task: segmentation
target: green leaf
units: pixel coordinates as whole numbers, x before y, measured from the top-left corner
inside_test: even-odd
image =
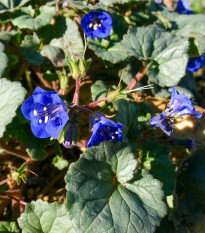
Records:
[[[163,196],[163,192],[159,181],[153,179],[153,177],[144,171],[136,175],[132,181],[128,181],[133,177],[137,162],[134,155],[126,145],[119,142],[117,143],[102,143],[98,146],[89,149],[83,154],[78,162],[73,163],[70,167],[65,179],[67,183],[67,209],[74,225],[79,232],[87,233],[96,232],[114,232],[118,233],[135,232],[153,232],[163,216],[166,214],[166,206],[162,200]]]
[[[95,10],[99,9],[106,10],[106,8],[101,5],[94,5],[90,4],[87,0],[84,1],[84,0],[77,1],[79,0],[67,0],[67,2],[73,7],[71,8],[84,9],[90,9]]]
[[[6,134],[17,139],[22,142],[25,147],[28,154],[33,160],[41,160],[45,158],[46,158],[46,156],[45,147],[52,143],[53,142],[49,140],[51,139],[40,139],[34,136],[32,132],[29,124],[22,124],[16,117],[12,122],[12,123],[8,125],[6,130]]]
[[[144,2],[147,0],[136,0],[138,1],[130,0],[103,0],[102,3],[103,5],[108,6],[112,4],[122,4],[126,3],[139,2]]]
[[[178,207],[176,211],[174,213],[171,218],[171,220],[174,224],[178,230],[177,232],[182,233],[188,233],[186,232],[195,233],[204,233],[205,225],[205,207],[204,203],[201,203],[202,199],[198,199],[191,195],[189,191],[187,190],[188,186],[187,185],[184,189],[178,182],[177,188],[178,198]]]
[[[75,21],[71,20],[70,18],[66,18],[58,17],[56,21],[57,21],[55,25],[49,25],[49,26],[45,28],[45,32],[41,31],[40,34],[41,37],[46,37],[46,40],[45,42],[49,42],[49,45],[45,45],[40,53],[44,56],[46,56],[46,54],[55,62],[57,66],[63,66],[67,65],[66,61],[65,60],[65,55],[68,55],[75,58],[82,58],[84,53],[84,44],[77,25]],[[56,31],[56,37],[54,36],[54,37],[50,42],[49,40],[53,35],[49,34],[54,31]],[[46,34],[48,34],[51,37],[48,37],[47,39]]]
[[[96,81],[91,87],[92,99],[94,101],[96,101],[101,98],[105,97],[108,92],[108,88],[104,83],[102,80],[100,80]]]
[[[148,169],[150,173],[151,174],[157,179],[161,181],[163,184],[163,189],[165,193],[166,196],[171,195],[173,192],[175,187],[176,171],[176,166],[171,160],[169,156],[170,151],[169,147],[166,146],[155,141],[149,140],[147,140],[147,141],[141,144],[139,148],[139,154],[141,162],[141,167],[144,169]]]
[[[174,229],[174,224],[170,221],[169,221],[167,217],[165,217],[160,224],[161,225],[157,228],[156,233],[175,233],[179,232],[177,233],[183,233],[181,232],[176,231],[175,227]]]
[[[57,233],[55,232],[62,233],[76,233],[75,229],[74,229],[70,220],[68,217],[67,212],[64,205],[60,203],[56,202],[55,202],[51,204],[46,202],[39,199],[40,200],[34,201],[33,201],[29,204],[26,205],[26,208],[24,213],[18,218],[18,222],[21,229],[22,229],[22,233]]]
[[[132,148],[132,149],[135,153],[137,151],[136,146],[136,140],[140,133],[138,126],[138,122],[139,110],[138,104],[134,102],[122,99],[115,102],[114,101],[114,105],[116,110],[116,120],[122,124],[123,126],[122,130],[123,134],[123,140],[129,143]]]
[[[9,40],[13,39],[11,38],[17,35],[18,33],[18,31],[12,30],[8,32],[6,31],[1,31],[0,34],[0,40],[7,42],[7,43],[11,41]]]
[[[40,14],[35,18],[34,18],[24,10],[20,10],[18,16],[12,20],[13,25],[16,26],[21,29],[29,29],[33,31],[36,31],[45,26],[49,24],[50,24],[51,18],[55,16],[56,14],[56,12],[55,7],[51,6],[43,5],[45,6],[41,6],[39,9]]]
[[[123,40],[121,43],[124,49],[129,56],[134,56],[142,60],[147,60],[151,61],[148,71],[148,76],[151,81],[163,87],[166,86],[172,86],[176,85],[185,74],[188,57],[187,53],[189,48],[189,43],[187,38],[180,38],[153,25],[147,27],[135,28],[130,28],[127,35],[125,35]]]
[[[1,0],[0,3],[0,12],[2,13],[7,11],[11,11],[11,12],[26,4],[26,3],[30,1],[31,0]]]
[[[53,159],[52,164],[57,168],[59,169],[57,170],[62,170],[67,167],[68,167],[69,162],[62,157],[63,156],[56,155]]]
[[[107,41],[108,44],[107,47],[103,46],[103,40],[97,38],[93,39],[88,38],[88,44],[89,48],[93,50],[96,55],[104,60],[110,61],[111,62],[115,64],[116,63],[118,63],[126,59],[128,57],[122,48],[121,49],[120,42],[117,42]]]
[[[205,33],[205,23],[204,25],[205,19],[205,15],[201,14],[194,14],[188,15],[173,13],[165,11],[162,14],[171,21],[172,25],[171,32],[179,36],[190,38],[195,38],[198,42],[198,46],[200,51],[200,55],[202,55],[202,53],[205,53],[205,39],[204,41]]]
[[[17,226],[16,222],[11,222],[3,221],[1,222],[0,223],[0,233],[9,233],[7,232],[14,233],[19,233],[20,231]]]
[[[0,55],[1,59],[0,68],[0,77],[2,77],[4,75],[6,67],[7,67],[8,62],[8,58],[6,54],[4,52],[4,46],[0,41]]]
[[[40,54],[39,46],[40,42],[39,38],[35,35],[26,35],[24,39],[21,44],[21,50],[24,56],[29,63],[36,65],[41,65],[43,62],[45,58]]]
[[[200,202],[205,204],[205,198],[204,200],[205,192],[205,155],[204,157],[205,150],[205,146],[203,146],[192,152],[190,156],[186,159],[184,161],[182,165],[181,166],[180,173],[178,177],[178,180],[182,186],[187,188],[186,189],[198,200],[200,200]]]
[[[15,115],[16,115],[16,110],[18,106],[22,103],[24,99],[26,94],[26,90],[21,86],[20,82],[12,82],[4,78],[0,78],[0,100],[1,98],[0,107],[0,137],[2,137],[5,130],[6,125],[10,123]]]

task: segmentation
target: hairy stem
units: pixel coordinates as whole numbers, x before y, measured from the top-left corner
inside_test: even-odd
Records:
[[[4,185],[3,184],[8,182],[9,181],[13,180],[13,177],[9,177],[11,178],[8,178],[0,182],[0,185]]]
[[[140,70],[136,75],[131,81],[127,87],[128,88],[131,90],[135,88],[138,83],[144,76],[147,72],[147,67],[144,61],[142,64],[142,66]]]
[[[11,148],[4,143],[3,140],[0,140],[0,148],[3,149],[4,152],[15,156],[24,160],[27,162],[28,162],[32,159],[26,154],[28,153],[21,151]]]
[[[78,105],[79,103],[79,95],[80,89],[81,79],[76,79],[76,87],[73,99],[73,103],[74,105]]]
[[[83,106],[83,107],[87,107],[92,108],[97,107],[99,103],[103,102],[111,98],[109,97],[108,97],[95,101]]]

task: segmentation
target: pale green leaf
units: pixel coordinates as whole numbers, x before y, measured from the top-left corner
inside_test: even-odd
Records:
[[[22,10],[20,15],[19,15],[11,21],[14,25],[21,29],[29,29],[35,31],[36,31],[45,26],[49,24],[50,24],[51,18],[55,16],[56,14],[56,12],[55,7],[51,6],[47,6],[45,5],[39,8],[40,13],[37,17],[33,18],[30,14],[25,14],[27,13],[23,10]]]
[[[29,204],[26,205],[26,208],[23,214],[22,213],[19,219],[18,217],[18,222],[21,229],[22,229],[22,233],[72,233],[76,233],[75,229],[74,229],[70,220],[68,217],[67,212],[64,205],[60,203],[56,202],[55,202],[51,204],[46,202],[39,199],[40,200],[34,201],[33,201]]]
[[[159,224],[161,220],[166,213],[166,207],[163,201],[163,192],[161,189],[161,183],[144,171],[136,175],[132,181],[128,181],[134,176],[133,172],[136,168],[137,163],[133,155],[126,144],[116,143],[101,143],[99,146],[88,149],[81,157],[79,161],[71,165],[65,179],[67,183],[67,205],[68,211],[74,225],[79,232],[84,233],[100,233],[104,232],[113,233],[141,232],[142,233],[153,232]]]
[[[0,12],[2,13],[7,11],[11,11],[11,12],[26,4],[26,3],[30,1],[31,0],[1,0],[0,3]]]
[[[2,76],[5,72],[5,70],[7,66],[8,62],[8,58],[6,54],[4,52],[4,46],[0,41],[0,55],[1,59],[0,66],[0,77],[2,77]]]
[[[97,38],[93,39],[88,38],[88,44],[89,48],[93,50],[97,56],[98,56],[104,60],[107,60],[113,63],[118,63],[126,59],[127,57],[126,53],[123,50],[120,45],[120,42],[110,42],[110,45],[108,40],[107,44],[108,42],[108,46],[102,46],[102,40]]]
[[[123,40],[121,44],[129,56],[134,56],[142,60],[147,60],[151,62],[149,66],[148,72],[148,76],[151,81],[163,87],[176,85],[185,74],[188,57],[187,53],[189,48],[189,42],[187,38],[181,38],[163,30],[153,25],[147,27],[135,28],[130,28],[127,35],[125,35]]]
[[[2,137],[5,130],[6,125],[10,123],[15,115],[16,115],[16,110],[18,106],[22,103],[24,99],[26,94],[26,90],[21,86],[20,82],[11,82],[4,78],[0,78],[0,125],[0,137]]]

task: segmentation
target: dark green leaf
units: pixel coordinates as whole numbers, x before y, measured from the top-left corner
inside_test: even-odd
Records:
[[[8,11],[13,11],[24,5],[31,0],[1,0],[0,3],[0,12],[2,13]]]
[[[175,186],[176,172],[176,166],[171,160],[169,156],[170,149],[166,146],[155,141],[149,140],[147,140],[147,141],[141,144],[139,150],[139,154],[142,165],[141,165],[143,169],[148,169],[150,173],[151,174],[157,179],[161,181],[163,184],[163,189],[166,195],[167,196],[172,194],[174,190]]]
[[[122,99],[115,102],[114,105],[116,109],[116,120],[122,124],[123,126],[122,130],[124,139],[122,140],[129,142],[129,143],[135,153],[136,151],[136,140],[140,133],[138,126],[138,122],[139,110],[138,104],[134,102],[125,100]]]
[[[41,65],[43,62],[45,58],[40,54],[39,46],[40,42],[39,38],[35,35],[26,35],[24,39],[21,44],[21,50],[26,60],[30,63],[36,65]]]
[[[105,97],[108,92],[108,88],[104,83],[103,81],[99,80],[97,81],[91,86],[92,100],[95,101],[101,98]]]
[[[133,172],[136,168],[137,162],[130,150],[125,144],[117,143],[102,143],[99,146],[88,149],[81,157],[79,161],[71,165],[66,176],[67,187],[67,207],[71,218],[74,225],[78,231],[83,233],[102,232],[124,233],[131,232],[153,232],[159,224],[162,218],[166,213],[166,207],[163,201],[163,193],[160,182],[156,180],[150,175],[144,171],[136,175],[132,181],[128,181],[134,176]]]
[[[9,233],[7,232],[14,233],[19,233],[20,231],[17,226],[16,222],[9,222],[3,221],[1,222],[0,223],[0,233]]]

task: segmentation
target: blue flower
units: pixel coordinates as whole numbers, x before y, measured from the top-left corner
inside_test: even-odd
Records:
[[[76,144],[78,137],[78,128],[76,124],[73,123],[69,124],[68,122],[67,126],[68,125],[67,135],[64,142],[63,141],[63,145],[67,148],[71,148],[76,145]]]
[[[31,121],[31,129],[34,135],[39,138],[46,138],[51,137],[57,139],[60,133],[65,125],[69,119],[68,113],[67,113],[65,104],[62,101],[58,94],[54,91],[46,91],[39,87],[37,87],[34,91],[33,95],[26,100],[23,104],[21,108],[23,114],[27,119]]]
[[[187,68],[190,72],[194,72],[198,70],[201,66],[205,66],[205,56],[200,57],[200,56],[198,57],[190,58],[188,63]]]
[[[177,5],[176,11],[181,14],[193,14],[193,11],[189,10],[191,9],[190,5],[189,0],[178,0]]]
[[[195,143],[193,139],[188,139],[178,138],[174,138],[174,144],[179,145],[181,145],[185,147],[190,150],[194,148],[195,147]]]
[[[101,114],[102,113],[94,113],[96,114],[92,114],[90,118],[91,119],[91,123],[93,127],[93,132],[91,137],[87,143],[87,146],[88,148],[98,144],[103,141],[115,142],[116,141],[122,141],[123,139],[123,135],[121,129],[124,126],[120,124],[108,119]]]
[[[181,116],[186,115],[191,115],[201,119],[202,115],[200,112],[195,111],[195,109],[190,99],[184,94],[179,94],[176,90],[176,89],[172,87],[171,99],[167,107],[163,112],[152,118],[149,122],[150,125],[156,127],[160,127],[169,137],[173,131],[172,127],[174,127],[174,119]]]
[[[81,21],[81,26],[82,26],[87,37],[94,38],[104,38],[109,36],[111,32],[112,26],[112,20],[111,16],[108,13],[104,12],[96,11],[92,11],[85,15],[84,15]]]

